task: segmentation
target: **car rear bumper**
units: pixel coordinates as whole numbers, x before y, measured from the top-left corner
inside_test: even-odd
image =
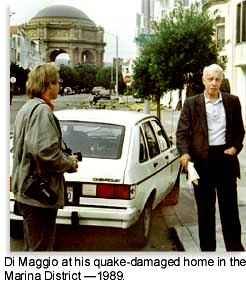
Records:
[[[109,227],[113,227],[125,229],[131,226],[137,219],[139,215],[136,208],[113,208],[81,206],[66,206],[62,209],[59,209],[56,221],[57,224],[72,225],[88,225]],[[14,201],[10,201],[10,220],[22,220],[22,217],[15,215],[13,211],[14,209]]]

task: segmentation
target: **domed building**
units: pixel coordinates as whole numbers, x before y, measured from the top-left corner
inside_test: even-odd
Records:
[[[71,6],[59,5],[54,5],[43,9],[36,14],[24,27],[25,31],[30,39],[39,41],[41,50],[42,53],[46,62],[54,61],[57,56],[62,53],[67,53],[70,58],[70,63],[74,65],[83,63],[90,64],[102,65],[103,61],[104,49],[105,44],[103,40],[104,36],[104,31],[102,27],[98,27],[87,15],[80,10]]]

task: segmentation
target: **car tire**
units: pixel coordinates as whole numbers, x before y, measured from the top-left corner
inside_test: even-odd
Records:
[[[10,234],[11,238],[16,239],[23,239],[24,235],[23,230],[23,222],[20,220],[10,220]]]
[[[151,229],[152,221],[152,202],[153,204],[152,198],[149,198],[138,220],[133,226],[128,229],[128,243],[133,247],[144,247],[148,241],[149,239]]]

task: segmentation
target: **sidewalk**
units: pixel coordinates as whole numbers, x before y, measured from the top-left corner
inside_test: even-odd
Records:
[[[196,204],[194,199],[193,190],[187,187],[187,183],[185,177],[181,177],[180,194],[179,199],[179,203],[175,206],[165,207],[163,211],[165,216],[166,221],[169,228],[173,229],[177,235],[178,239],[185,251],[191,253],[200,252],[198,234],[197,217]],[[246,191],[245,180],[239,180],[238,183],[238,199],[239,211],[242,229],[242,243],[246,248]],[[217,247],[216,252],[226,252],[225,248],[223,238],[221,227],[219,214],[217,205],[216,210],[216,221],[217,243]],[[241,170],[245,178],[246,171],[246,167],[244,167]]]

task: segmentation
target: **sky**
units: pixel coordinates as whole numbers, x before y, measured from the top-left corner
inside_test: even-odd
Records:
[[[103,27],[105,32],[105,41],[107,44],[105,48],[104,61],[107,62],[111,62],[112,58],[116,56],[116,33],[118,36],[118,53],[120,58],[131,58],[136,56],[136,48],[134,40],[136,33],[136,13],[141,11],[141,0],[51,0],[40,0],[36,1],[32,0],[8,0],[8,5],[10,17],[10,24],[13,25],[27,22],[43,8],[53,5],[68,5],[79,9],[85,13],[95,24]]]

